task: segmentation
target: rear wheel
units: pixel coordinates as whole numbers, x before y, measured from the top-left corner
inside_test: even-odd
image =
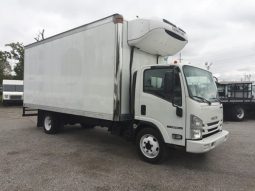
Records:
[[[163,159],[165,159],[167,153],[167,149],[165,144],[158,131],[154,129],[150,128],[144,128],[138,132],[136,139],[136,144],[138,152],[141,158],[146,161],[150,163],[159,163],[163,161]]]
[[[245,114],[245,112],[244,108],[241,106],[235,106],[232,111],[232,118],[237,121],[240,121],[244,120],[246,112]]]
[[[60,125],[61,123],[59,121],[57,116],[51,113],[46,113],[44,116],[43,120],[43,124],[44,132],[48,134],[53,134],[57,133],[58,129],[59,131]]]

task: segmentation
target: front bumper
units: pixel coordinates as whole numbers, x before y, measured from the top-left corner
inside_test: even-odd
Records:
[[[3,105],[15,104],[22,105],[23,104],[23,100],[8,100],[4,99],[6,100],[2,100]]]
[[[186,150],[187,152],[196,153],[202,153],[207,152],[211,150],[224,142],[228,139],[229,132],[224,130],[222,130],[222,131],[201,140],[187,140],[186,145]]]

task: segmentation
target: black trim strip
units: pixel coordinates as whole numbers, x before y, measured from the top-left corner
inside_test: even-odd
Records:
[[[219,121],[217,121],[215,122],[207,123],[207,126],[211,126],[215,125],[219,123]]]
[[[135,95],[136,83],[137,75],[137,71],[135,71],[133,75],[132,89],[131,94],[131,101],[130,101],[131,103],[130,108],[130,112],[134,120],[135,110]]]
[[[202,136],[204,138],[208,137],[219,132],[221,130],[217,130],[217,131],[210,133],[207,134]]]
[[[158,66],[151,66],[150,69],[165,69],[169,68],[170,69],[175,69],[173,68],[177,66],[169,65],[162,66],[164,65],[160,65]]]
[[[186,34],[186,32],[180,28],[178,27],[179,30]]]
[[[133,110],[132,107],[132,102],[131,104],[132,100],[132,71],[133,61],[134,51],[135,47],[132,47],[131,50],[130,54],[130,58],[129,73],[130,71],[129,78],[129,104],[130,102],[129,109],[130,113],[133,114],[132,111]]]
[[[175,27],[177,26],[165,19],[163,19],[163,23],[164,22],[174,27]]]
[[[179,35],[171,31],[167,30],[165,30],[166,33],[172,37],[181,41],[186,41],[186,39],[185,39]]]
[[[218,127],[218,126],[210,129],[208,129],[208,133],[209,132],[216,130]]]
[[[183,130],[183,127],[173,126],[171,126],[167,125],[167,128],[178,129]]]

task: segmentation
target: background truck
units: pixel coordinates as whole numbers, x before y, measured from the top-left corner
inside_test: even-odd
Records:
[[[51,134],[57,132],[59,128],[65,124],[79,123],[84,127],[102,126],[107,127],[110,132],[124,136],[135,141],[140,156],[145,160],[152,163],[160,162],[167,153],[167,146],[180,146],[188,152],[201,153],[211,150],[226,140],[229,132],[222,130],[223,117],[222,104],[216,99],[217,89],[211,73],[202,69],[186,65],[170,65],[165,63],[164,57],[176,54],[186,45],[187,41],[186,33],[175,25],[164,19],[153,20],[149,19],[139,19],[126,21],[119,13],[99,20],[62,33],[25,47],[24,98],[24,115],[27,115],[26,108],[33,108],[38,110],[37,126],[43,126],[45,133]]]
[[[245,82],[245,81],[236,82],[238,81],[233,82],[229,82],[225,81],[226,82],[217,82],[219,97],[224,107],[224,115],[226,118],[238,121],[243,121],[241,120],[245,119],[246,115],[251,112],[255,112],[255,86],[249,81]]]
[[[3,105],[10,104],[22,104],[23,102],[23,81],[21,80],[3,80],[2,85],[3,85],[2,90],[2,101]]]

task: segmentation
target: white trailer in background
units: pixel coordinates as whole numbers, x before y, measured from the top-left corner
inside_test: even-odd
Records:
[[[46,133],[55,133],[64,124],[80,123],[84,127],[89,127],[97,125],[108,127],[109,131],[132,138],[136,141],[138,151],[142,158],[153,163],[161,161],[166,152],[166,145],[181,146],[189,152],[198,153],[207,152],[226,140],[229,132],[222,130],[222,106],[216,98],[217,94],[217,89],[211,74],[207,71],[191,66],[169,65],[164,62],[164,56],[174,55],[186,45],[187,41],[186,33],[175,25],[164,19],[157,20],[139,19],[126,21],[119,13],[93,22],[48,38],[42,41],[31,44],[25,47],[24,98],[24,107],[38,109],[38,126],[43,126]]]
[[[12,103],[19,104],[23,102],[23,80],[3,80],[2,85],[3,85],[2,98],[2,102],[4,105]]]

